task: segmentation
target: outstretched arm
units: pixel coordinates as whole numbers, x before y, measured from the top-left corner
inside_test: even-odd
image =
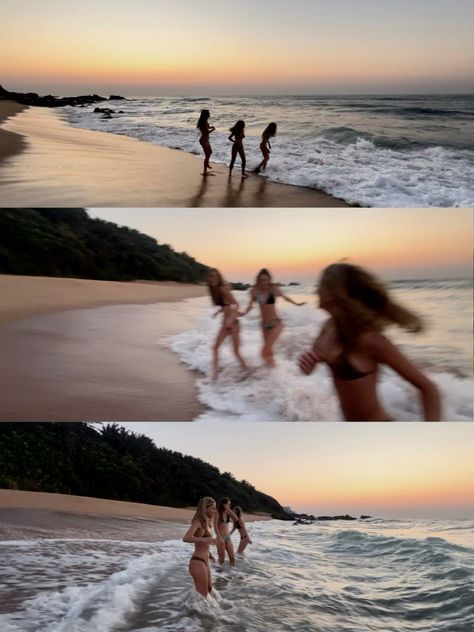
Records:
[[[242,312],[239,312],[239,316],[243,317],[244,316],[250,311],[253,305],[255,298],[255,291],[253,288],[250,292],[249,297],[249,303],[246,310]]]
[[[297,302],[292,299],[284,294],[283,293],[278,286],[274,286],[274,293],[276,296],[280,296],[282,298],[286,301],[294,305],[298,306],[302,306],[306,304],[305,302]]]
[[[422,373],[405,355],[382,334],[375,333],[365,334],[361,342],[372,356],[379,362],[391,367],[395,371],[402,377],[413,385],[419,390],[421,395],[425,421],[440,421],[441,415],[441,399],[437,386]]]

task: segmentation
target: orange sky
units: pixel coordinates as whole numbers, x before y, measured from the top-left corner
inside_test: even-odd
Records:
[[[221,209],[89,209],[90,215],[135,228],[156,238],[159,243],[170,243],[178,252],[185,251],[201,262],[220,269],[229,280],[251,280],[261,267],[268,267],[280,281],[309,280],[314,281],[318,272],[329,263],[344,258],[368,267],[386,278],[443,278],[472,275],[472,209],[422,209],[226,209],[224,225]]]
[[[226,471],[232,472],[236,478],[249,480],[256,488],[277,498],[282,504],[321,515],[325,513],[373,513],[386,516],[474,517],[474,427],[472,423],[333,424],[286,422],[273,423],[241,422],[226,423],[212,422],[188,424],[185,433],[178,423],[138,423],[126,424],[128,428],[152,437],[158,445],[200,458]]]
[[[447,0],[429,0],[385,2],[342,0],[332,4],[322,0],[279,1],[269,5],[243,0],[237,5],[224,0],[202,0],[198,3],[180,2],[169,3],[162,0],[84,0],[75,4],[52,0],[2,0],[2,37],[0,41],[0,58],[2,62],[2,80],[15,90],[30,82],[31,88],[69,86],[72,90],[81,86],[121,86],[126,94],[156,94],[174,89],[185,93],[207,88],[260,92],[270,90],[325,93],[388,90],[406,92],[473,91],[474,62],[468,16],[473,11],[465,0],[454,0],[462,9],[457,12]]]

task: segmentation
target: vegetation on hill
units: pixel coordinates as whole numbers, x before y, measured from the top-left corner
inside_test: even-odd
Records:
[[[209,268],[187,254],[175,252],[169,244],[158,244],[156,240],[133,229],[90,217],[84,209],[6,209],[0,211],[0,273],[24,275],[86,278],[91,279],[124,281],[133,280],[164,280],[193,283],[203,281]]]
[[[157,448],[149,437],[131,432],[116,424],[104,425],[98,428],[86,423],[5,423],[0,423],[0,488],[60,493],[178,507],[195,506],[202,496],[213,496],[217,501],[220,496],[228,496],[233,503],[250,512],[279,512],[283,509],[274,498],[258,491],[247,481],[238,481],[229,473],[221,473],[219,469],[199,459],[162,448]]]

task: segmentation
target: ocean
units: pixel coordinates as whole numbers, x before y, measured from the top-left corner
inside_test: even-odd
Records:
[[[235,567],[212,565],[214,592],[207,600],[197,595],[186,568],[194,547],[180,541],[142,542],[138,526],[134,540],[67,539],[22,539],[0,541],[0,628],[5,632],[263,632],[270,630],[296,632],[471,632],[474,628],[474,541],[472,520],[401,520],[371,519],[366,521],[342,522],[324,522],[299,526],[279,521],[249,523],[248,527],[253,543]]]
[[[254,370],[248,375],[243,374],[232,353],[230,342],[225,340],[220,353],[222,370],[216,383],[211,382],[211,346],[220,325],[220,318],[211,318],[215,310],[206,296],[181,302],[181,310],[191,318],[195,325],[184,332],[157,340],[157,344],[169,346],[189,368],[200,372],[202,376],[197,379],[197,399],[207,408],[198,419],[218,421],[323,421],[342,419],[329,370],[325,365],[319,366],[310,377],[303,375],[297,365],[298,356],[310,346],[327,314],[316,307],[313,284],[282,288],[294,300],[308,302],[304,307],[296,307],[283,301],[278,301],[277,310],[284,323],[284,329],[275,346],[276,369],[270,370],[263,367],[260,355],[262,337],[258,305],[241,321],[241,353]],[[436,382],[442,392],[444,420],[464,421],[473,420],[472,375],[473,342],[472,321],[472,280],[421,280],[390,282],[393,297],[423,317],[426,324],[426,333],[409,334],[396,328],[387,329],[387,335]],[[391,417],[398,421],[421,420],[420,400],[417,391],[390,369],[383,366],[380,373],[380,397]],[[234,295],[242,310],[248,301],[248,292],[235,291]]]
[[[259,145],[261,133],[271,120],[278,124],[278,135],[272,142],[271,158],[266,173],[268,180],[320,189],[349,203],[371,207],[474,207],[474,95],[387,96],[285,96],[237,97],[143,97],[105,103],[119,113],[108,119],[93,113],[94,105],[82,108],[68,107],[62,109],[62,116],[73,126],[122,134],[202,156],[195,125],[201,109],[210,109],[211,122],[218,129],[211,136],[214,162],[229,164],[230,156],[229,129],[239,118],[246,121],[246,149],[248,168],[253,169],[261,160]]]

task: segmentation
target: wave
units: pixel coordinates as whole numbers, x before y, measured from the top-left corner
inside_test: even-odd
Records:
[[[300,136],[277,136],[265,176],[272,181],[322,190],[351,204],[373,207],[469,207],[474,205],[474,188],[472,177],[474,162],[473,144],[467,141],[453,140],[453,147],[420,138],[394,137],[365,131],[349,126],[323,126],[317,130],[312,126],[300,124]],[[195,128],[198,112],[181,106],[185,98],[175,102],[168,113],[169,119],[176,119],[176,124],[160,124],[166,111],[163,106],[160,115],[152,110],[142,113],[117,115],[109,119],[101,119],[86,109],[67,108],[67,115],[72,125],[131,136],[150,142],[200,155],[201,150]],[[213,161],[224,164],[229,162],[230,147],[226,132],[213,132]],[[249,132],[246,141],[246,150],[250,169],[260,160],[259,137]]]

